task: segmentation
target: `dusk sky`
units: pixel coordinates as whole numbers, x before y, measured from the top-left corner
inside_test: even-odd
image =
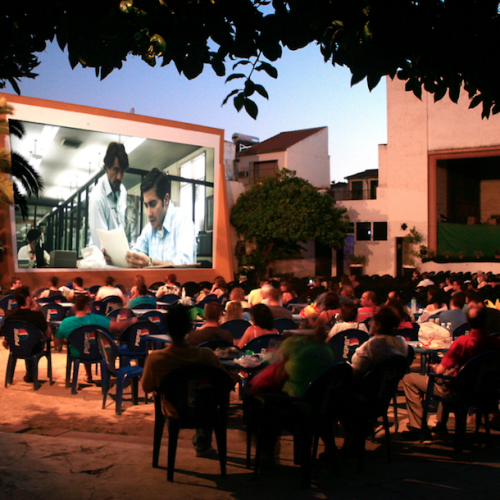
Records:
[[[275,81],[263,72],[253,80],[263,85],[269,93],[269,101],[259,96],[255,99],[259,107],[259,115],[255,121],[243,111],[237,112],[231,100],[222,108],[221,104],[227,94],[241,84],[242,80],[235,80],[226,84],[207,66],[201,76],[191,81],[179,75],[174,65],[151,68],[139,58],[129,57],[122,70],[116,70],[103,81],[96,78],[94,69],[79,67],[72,71],[66,55],[55,44],[40,55],[41,64],[37,69],[39,76],[33,80],[21,80],[20,85],[22,95],[125,112],[135,109],[138,114],[224,129],[226,141],[236,132],[256,136],[262,141],[282,132],[324,126],[328,126],[331,181],[342,181],[344,177],[367,169],[378,168],[378,145],[387,141],[386,110],[386,88],[384,79],[370,94],[365,81],[350,87],[350,72],[345,68],[335,68],[323,61],[318,48],[314,46],[295,52],[285,52],[284,57],[276,63],[279,75]],[[6,93],[14,93],[10,84],[6,89]],[[232,72],[228,66],[227,75]]]

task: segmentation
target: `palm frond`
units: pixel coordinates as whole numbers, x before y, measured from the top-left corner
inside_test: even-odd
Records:
[[[24,220],[28,219],[29,211],[26,196],[21,193],[18,186],[14,182],[13,186],[14,194],[14,204],[16,212],[20,212]]]
[[[39,174],[29,163],[25,158],[16,152],[11,152],[12,171],[12,175],[16,181],[20,183],[29,195],[38,197],[43,189],[43,180]]]
[[[17,120],[10,120],[9,123],[10,134],[13,135],[19,139],[22,139],[25,133],[25,129],[23,123]]]

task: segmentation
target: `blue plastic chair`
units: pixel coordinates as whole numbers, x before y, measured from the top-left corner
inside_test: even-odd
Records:
[[[159,329],[159,333],[163,334],[167,333],[166,331],[166,327],[164,318],[165,314],[159,311],[149,311],[142,313],[139,317],[139,321],[147,320],[155,324]]]
[[[102,315],[106,315],[106,307],[102,301],[95,301],[97,300],[90,302],[89,305],[91,312],[97,314]]]
[[[80,363],[87,364],[96,364],[101,366],[101,373],[104,372],[106,363],[102,356],[97,342],[96,333],[99,329],[111,337],[107,331],[101,327],[96,325],[85,325],[74,330],[68,337],[68,349],[66,371],[66,387],[70,387],[71,369],[73,364],[73,375],[71,385],[71,393],[76,394],[77,383]],[[74,351],[70,348],[73,347]]]
[[[96,332],[99,348],[102,356],[105,362],[105,368],[102,373],[103,399],[102,409],[105,409],[106,401],[110,386],[111,378],[115,376],[117,380],[116,387],[116,404],[115,411],[118,416],[122,411],[123,391],[126,383],[130,378],[132,381],[132,401],[134,405],[138,405],[138,378],[143,374],[143,368],[139,366],[120,366],[120,368],[116,368],[116,359],[120,357],[119,349],[112,338],[102,330],[97,330]]]
[[[50,327],[52,334],[56,333],[62,321],[67,315],[68,309],[57,303],[51,303],[40,306],[40,310],[43,314],[45,316],[46,320]]]
[[[260,353],[262,349],[267,349],[271,341],[276,341],[276,350],[279,346],[279,344],[285,339],[279,334],[266,334],[255,338],[250,341],[243,347],[243,351],[251,350],[255,353]]]
[[[135,316],[134,312],[130,309],[126,308],[118,308],[120,309],[115,309],[109,312],[106,316],[107,317],[111,319],[114,319],[118,321],[125,321],[131,319]]]
[[[109,296],[102,299],[102,302],[105,308],[104,313],[106,315],[114,309],[118,308],[122,308],[124,304],[122,298],[118,296]]]
[[[213,302],[218,302],[218,298],[217,295],[213,294],[208,294],[207,296],[198,303],[196,304],[196,308],[197,307],[204,310],[206,304]]]
[[[460,336],[465,335],[469,333],[471,329],[470,325],[468,323],[464,323],[456,328],[452,333],[454,339],[458,338]]]
[[[6,314],[8,311],[17,309],[17,303],[14,298],[14,294],[10,294],[3,297],[0,301],[0,309],[3,309]]]
[[[66,298],[65,298],[63,294],[58,292],[48,296],[48,297],[41,298],[37,299],[38,304],[42,305],[43,304],[51,304],[55,303],[59,304],[62,303],[66,303],[68,302]]]
[[[168,295],[164,295],[158,299],[157,298],[157,303],[161,303],[163,304],[170,305],[170,306],[175,304],[179,301],[180,297],[178,295],[172,294],[166,294]]]
[[[100,285],[94,285],[90,287],[89,286],[88,290],[91,295],[94,296],[96,295],[100,288]]]
[[[279,332],[281,334],[286,330],[292,330],[297,329],[297,325],[295,321],[293,319],[285,318],[277,318],[273,320],[273,325]]]
[[[12,383],[17,360],[23,359],[32,364],[33,371],[34,391],[38,390],[39,386],[38,371],[38,366],[40,358],[47,357],[47,374],[50,384],[52,384],[52,366],[50,344],[50,338],[45,337],[39,329],[30,323],[19,320],[7,322],[2,329],[2,333],[9,344],[10,350],[7,366],[5,382],[5,387]],[[34,350],[39,352],[33,352]]]
[[[235,319],[225,322],[219,327],[229,332],[230,332],[234,339],[237,340],[241,339],[247,329],[251,326],[250,322],[243,319]]]
[[[120,346],[118,348],[122,363],[121,365],[129,365],[131,359],[141,360],[144,361],[149,351],[149,341],[146,337],[150,335],[158,335],[160,332],[159,327],[153,322],[146,320],[142,320],[129,326],[120,334],[119,339]]]
[[[168,426],[169,432],[167,478],[169,482],[173,482],[178,437],[180,429],[189,429],[209,427],[213,428],[216,436],[222,478],[226,477],[227,447],[227,410],[229,406],[229,395],[234,386],[232,379],[224,370],[212,366],[191,364],[173,371],[163,379],[158,392],[155,395],[155,415],[153,461],[153,467],[158,467],[160,449],[166,417],[162,413],[161,397],[163,397],[177,410],[178,418],[168,418]]]
[[[210,339],[198,345],[197,347],[206,347],[212,349],[210,350],[215,350],[220,347],[232,347],[235,345],[223,339]]]
[[[370,338],[366,332],[356,329],[348,329],[337,334],[328,341],[334,353],[335,360],[340,361],[346,361],[350,362],[356,349]]]

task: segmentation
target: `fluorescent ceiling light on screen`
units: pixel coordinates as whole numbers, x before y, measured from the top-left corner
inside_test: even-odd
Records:
[[[127,153],[129,155],[146,140],[145,138],[131,137],[124,142],[124,146]]]

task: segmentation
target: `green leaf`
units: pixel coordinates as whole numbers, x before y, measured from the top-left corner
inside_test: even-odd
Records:
[[[261,95],[263,97],[267,99],[269,99],[269,96],[266,90],[263,86],[259,84],[255,84],[255,91]]]
[[[245,99],[243,92],[239,92],[237,96],[235,97],[233,101],[235,107],[238,112],[243,108]]]
[[[236,89],[234,90],[228,94],[222,103],[221,106],[224,106],[226,104],[230,97],[231,97],[241,91],[239,90],[241,89]]]
[[[252,100],[247,98],[245,98],[244,103],[245,109],[248,114],[254,119],[256,119],[258,114],[258,107],[256,103]]]
[[[246,97],[252,96],[255,91],[255,86],[253,82],[254,81],[248,80],[245,82],[245,86],[244,93]]]
[[[233,73],[226,78],[225,83],[227,83],[235,79],[246,78],[246,75],[245,75],[241,73]]]

